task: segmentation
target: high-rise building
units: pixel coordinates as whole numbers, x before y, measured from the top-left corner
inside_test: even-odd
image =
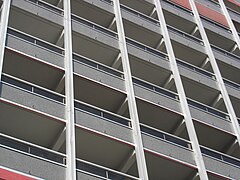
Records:
[[[0,0],[1,13],[0,32],[0,179],[9,180],[30,180],[34,179],[63,180],[107,179],[118,180],[203,180],[240,179],[240,118],[240,2],[236,0]]]

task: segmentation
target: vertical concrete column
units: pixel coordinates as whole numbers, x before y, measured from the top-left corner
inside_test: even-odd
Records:
[[[10,8],[11,4],[11,0],[4,0],[2,6],[3,6],[1,14],[0,31],[0,79],[1,81],[2,74],[3,64],[5,48],[5,45],[7,33],[7,29],[9,17]]]
[[[225,17],[227,21],[231,31],[233,35],[235,41],[239,49],[240,49],[240,39],[238,35],[238,33],[234,25],[230,16],[223,0],[218,0],[219,3]]]
[[[124,73],[126,90],[127,94],[128,103],[130,116],[133,130],[133,140],[134,138],[136,157],[138,170],[140,179],[144,180],[148,180],[148,176],[146,162],[145,157],[142,140],[140,127],[138,114],[135,96],[133,87],[131,71],[130,66],[127,49],[125,35],[122,19],[120,5],[119,0],[114,0],[114,7],[116,22],[118,34],[119,42],[119,46],[122,60],[122,64]]]
[[[71,9],[70,0],[65,0],[63,1],[64,9],[64,37],[65,59],[65,89],[66,103],[65,107],[66,129],[66,151],[67,159],[66,163],[67,167],[66,172],[66,180],[76,180],[76,164],[75,143],[75,129],[74,108],[74,93],[73,74],[73,70],[72,49],[72,34],[71,13]]]
[[[183,85],[178,68],[175,56],[171,42],[166,23],[162,9],[161,5],[160,0],[154,0],[158,17],[160,22],[162,33],[164,40],[170,63],[171,68],[175,82],[180,101],[181,106],[184,117],[185,122],[187,129],[188,134],[191,142],[195,157],[194,156],[198,169],[199,175],[201,179],[202,180],[207,180],[208,178],[205,166],[199,144],[194,125],[192,119],[186,96]]]
[[[225,104],[232,123],[232,126],[233,128],[238,141],[239,143],[240,141],[240,130],[237,118],[234,110],[229,96],[227,91],[222,77],[216,60],[215,58],[212,50],[206,33],[202,23],[194,0],[189,0],[195,19],[196,22],[199,29],[200,34],[203,40],[205,46],[206,52],[209,58],[213,71],[215,75],[218,86],[219,89],[221,93]]]

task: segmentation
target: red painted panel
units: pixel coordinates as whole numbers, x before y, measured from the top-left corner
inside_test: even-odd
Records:
[[[238,6],[240,6],[240,3],[235,0],[227,0],[230,2]]]
[[[0,180],[35,180],[35,179],[19,174],[8,170],[2,169],[0,167]]]
[[[173,2],[188,9],[191,10],[191,8],[190,4],[188,0],[170,0]]]
[[[221,24],[226,27],[229,27],[226,19],[224,15],[220,13],[205,6],[199,3],[196,3],[196,6],[199,12],[199,14],[200,14],[208,18]]]
[[[201,15],[206,17],[212,20],[221,24],[226,27],[229,27],[226,19],[224,15],[212,9],[211,9],[208,7],[196,2],[196,6],[198,10]],[[191,10],[191,6],[190,5],[189,0],[170,0],[173,2],[190,10]],[[231,1],[236,1],[234,0],[228,0]]]

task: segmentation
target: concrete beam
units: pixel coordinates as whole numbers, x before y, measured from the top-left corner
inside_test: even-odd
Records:
[[[211,66],[208,56],[200,66],[202,69],[206,69],[209,68],[210,64]]]
[[[55,89],[56,92],[61,93],[62,93],[65,87],[65,75],[63,75],[63,76],[57,85]]]
[[[63,0],[59,0],[57,4],[55,5],[58,7],[62,7],[63,4]]]
[[[236,43],[235,43],[231,49],[230,50],[231,53],[235,53],[233,52],[238,49],[238,47]]]
[[[149,15],[150,17],[154,17],[153,16],[156,12],[156,8],[154,7]]]
[[[163,87],[167,89],[169,89],[173,86],[174,82],[174,78],[172,73],[168,78],[163,84]]]
[[[185,120],[183,119],[172,131],[173,134],[177,136],[178,136],[184,131],[186,127]]]
[[[130,153],[127,157],[122,163],[122,164],[119,169],[120,169],[121,172],[125,173],[129,172],[128,171],[133,165],[136,161],[136,156],[135,151],[134,151]]]
[[[196,27],[195,25],[195,27],[190,34],[194,36],[199,30],[197,25]]]
[[[110,23],[108,27],[108,29],[115,30],[113,29],[117,27],[115,26],[114,26],[116,21],[115,16]]]
[[[127,111],[128,106],[128,102],[126,101],[128,101],[126,97],[125,99],[120,106],[117,111],[117,114],[122,115]]]
[[[165,47],[164,43],[164,39],[162,37],[161,39],[156,46],[156,50],[157,49],[161,51],[163,51],[164,45]]]
[[[66,140],[66,127],[64,127],[64,128],[60,133],[54,142],[52,146],[52,150],[59,151],[59,150],[62,146]]]
[[[235,140],[231,142],[231,143],[226,146],[224,152],[227,152],[225,153],[230,155],[233,154],[233,153],[236,149],[238,146],[238,142],[236,138]]]
[[[119,53],[117,57],[114,61],[111,66],[112,67],[116,69],[120,69],[119,68],[121,65],[121,54]]]
[[[63,47],[64,43],[64,28],[59,35],[58,39],[57,39],[55,44],[58,46]]]
[[[220,94],[217,95],[217,96],[211,104],[212,107],[217,108],[224,102],[223,99],[222,95]]]

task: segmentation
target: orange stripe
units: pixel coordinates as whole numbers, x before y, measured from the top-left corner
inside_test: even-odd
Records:
[[[220,24],[221,24],[226,27],[230,27],[229,26],[226,19],[224,15],[212,9],[211,9],[208,7],[196,2],[196,6],[198,10],[201,15],[206,17],[214,21],[219,23]],[[186,8],[187,9],[191,10],[191,6],[190,5],[189,0],[170,0],[173,2],[181,6]],[[233,1],[235,0],[230,0]]]
[[[3,180],[36,180],[34,179],[29,177],[13,172],[9,170],[1,169],[0,167],[0,179]]]

